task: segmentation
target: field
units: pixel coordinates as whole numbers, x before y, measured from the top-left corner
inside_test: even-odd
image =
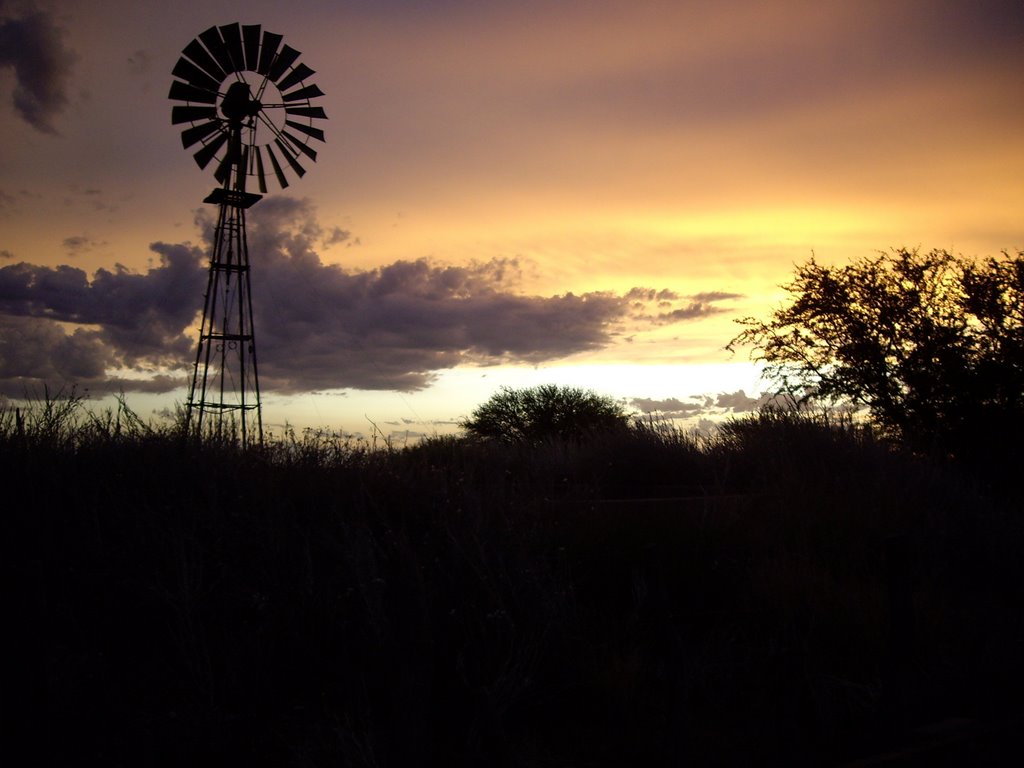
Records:
[[[5,487],[5,571],[11,591],[14,726],[37,764],[120,766],[223,764],[291,766],[411,766],[830,765],[902,748],[919,727],[954,718],[986,728],[1020,715],[1024,668],[1024,516],[1014,457],[986,469],[902,452],[865,427],[828,414],[763,413],[732,422],[712,437],[697,437],[649,423],[583,440],[514,445],[438,437],[405,449],[376,448],[319,432],[278,436],[260,450],[243,451],[230,441],[185,442],[173,429],[148,427],[126,409],[94,415],[73,400],[0,411],[0,467]],[[982,742],[971,748],[980,765],[1006,746]]]

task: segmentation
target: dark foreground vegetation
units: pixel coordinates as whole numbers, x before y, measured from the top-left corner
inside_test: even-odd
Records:
[[[258,451],[242,451],[229,442],[196,444],[141,424],[127,411],[91,417],[72,402],[0,414],[0,466],[6,491],[4,569],[14,603],[8,612],[13,682],[6,695],[26,757],[17,764],[132,766],[168,765],[397,766],[829,765],[896,748],[920,725],[955,717],[996,725],[1019,714],[1024,676],[1024,522],[1018,493],[1014,461],[988,474],[895,450],[867,429],[837,418],[770,411],[728,424],[719,435],[700,439],[648,424],[577,439],[508,443],[438,438],[401,450],[374,450],[320,434],[289,435]],[[1004,743],[971,746],[972,764],[1001,759]]]

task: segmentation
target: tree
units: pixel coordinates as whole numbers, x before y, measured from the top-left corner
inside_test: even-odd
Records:
[[[752,345],[751,358],[764,364],[765,377],[775,383],[778,392],[792,395],[801,401],[844,401],[867,407],[877,424],[916,447],[936,447],[956,453],[966,453],[995,428],[1005,431],[1024,424],[1024,251],[976,261],[937,250],[926,253],[902,249],[840,267],[822,266],[813,259],[796,269],[796,278],[784,287],[792,301],[773,311],[767,322],[748,317],[737,322],[746,327],[726,348]]]
[[[564,387],[549,384],[525,389],[502,388],[474,411],[470,417],[458,425],[474,436],[511,442],[525,442],[553,438],[580,438],[598,431],[620,428],[626,425],[627,417],[622,406],[612,398],[574,387]]]

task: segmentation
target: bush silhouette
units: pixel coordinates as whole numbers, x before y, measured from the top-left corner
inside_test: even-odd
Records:
[[[1024,421],[1024,252],[976,261],[937,250],[926,253],[903,249],[839,267],[822,266],[813,259],[797,268],[795,280],[784,286],[792,299],[764,321],[749,317],[738,321],[746,327],[728,346],[752,345],[752,358],[765,364],[765,376],[776,383],[777,390],[803,401],[847,402],[867,407],[877,424],[912,446],[965,454],[982,448],[994,426],[1001,430]]]
[[[558,438],[579,438],[597,431],[626,427],[627,417],[622,406],[612,398],[579,388],[548,384],[530,388],[518,389],[503,387],[459,425],[473,436],[510,442],[522,442]]]

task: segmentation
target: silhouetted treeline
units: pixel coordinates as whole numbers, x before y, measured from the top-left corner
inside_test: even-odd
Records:
[[[954,716],[989,722],[1019,713],[1024,671],[1024,579],[1021,495],[933,460],[908,455],[847,420],[770,411],[733,422],[713,437],[699,438],[650,423],[588,439],[516,446],[439,437],[402,450],[379,450],[314,432],[273,441],[262,451],[240,451],[231,442],[195,444],[122,415],[76,419],[56,408],[50,418],[0,413],[0,462],[6,487],[4,568],[15,597],[9,616],[14,682],[4,697],[20,714],[15,727],[35,764],[127,766],[222,764],[289,766],[505,766],[829,764],[898,746],[915,726]],[[971,748],[979,760],[1006,746],[985,742]]]

